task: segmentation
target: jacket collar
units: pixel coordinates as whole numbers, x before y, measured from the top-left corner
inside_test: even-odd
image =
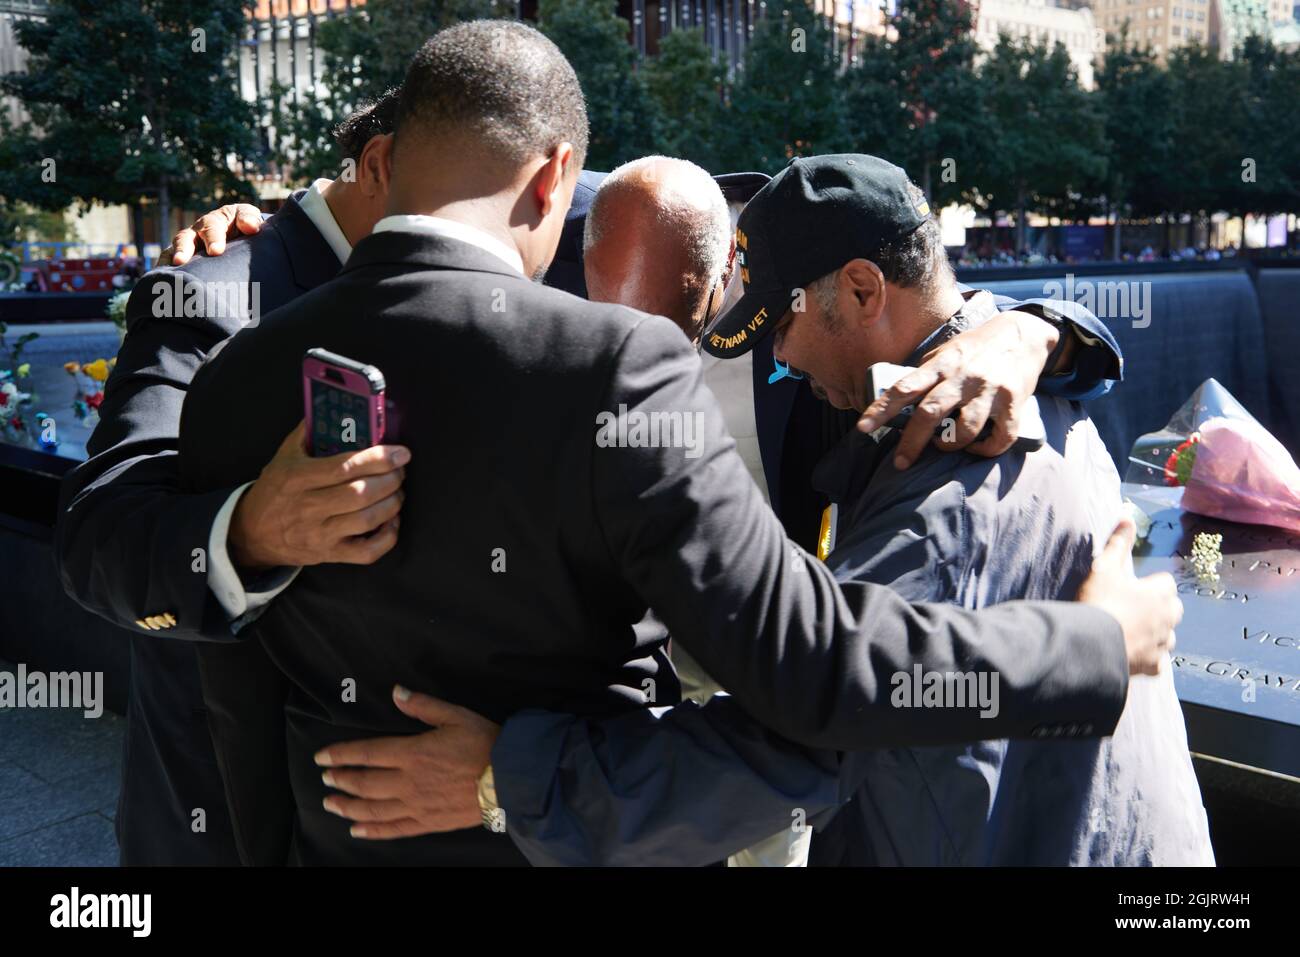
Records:
[[[341,268],[336,254],[299,203],[299,198],[306,192],[300,189],[268,220],[267,226],[273,229],[284,245],[296,285],[303,290],[311,290],[335,277]]]
[[[498,257],[487,251],[471,244],[444,236],[395,230],[369,234],[357,244],[343,269],[346,274],[367,266],[383,264],[442,270],[495,273],[517,279],[523,278],[520,274]]]

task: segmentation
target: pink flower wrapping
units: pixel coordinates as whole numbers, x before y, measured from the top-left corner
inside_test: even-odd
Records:
[[[1300,533],[1300,469],[1281,443],[1252,418],[1214,417],[1199,426],[1201,438],[1194,465],[1182,499],[1182,507],[1188,511],[1241,523],[1271,525]]]

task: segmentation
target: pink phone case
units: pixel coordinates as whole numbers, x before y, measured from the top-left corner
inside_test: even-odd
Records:
[[[328,387],[362,397],[368,411],[371,445],[382,443],[385,429],[384,377],[377,368],[321,349],[311,349],[303,358],[302,376],[307,448],[309,454],[317,455],[313,417],[312,382],[320,382]]]

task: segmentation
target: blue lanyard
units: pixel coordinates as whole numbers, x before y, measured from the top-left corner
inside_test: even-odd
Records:
[[[775,370],[768,378],[768,384],[772,385],[785,378],[789,378],[793,380],[801,380],[805,377],[803,373],[796,370],[792,371],[787,364],[783,364],[773,356],[773,361],[775,366]]]

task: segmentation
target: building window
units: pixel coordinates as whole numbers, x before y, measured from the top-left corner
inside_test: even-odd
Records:
[[[1181,36],[1181,28],[1178,26],[1174,26],[1171,31],[1172,35],[1176,37]]]

